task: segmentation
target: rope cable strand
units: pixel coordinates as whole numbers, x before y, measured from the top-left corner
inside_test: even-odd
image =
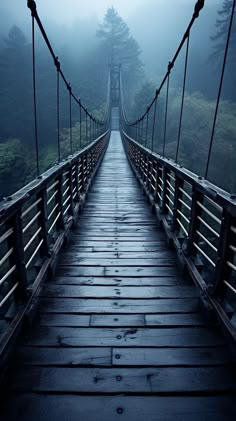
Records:
[[[177,49],[172,61],[169,62],[168,68],[158,89],[159,93],[161,91],[169,77],[170,73],[173,68],[178,57],[184,45],[186,40],[189,36],[190,31],[195,21],[199,16],[201,11],[205,5],[205,1],[203,0],[198,0],[194,8],[194,12],[189,24]],[[138,123],[138,121],[145,117],[148,111],[146,111],[140,118],[133,122],[127,121],[126,123],[127,125],[132,126]],[[153,99],[149,105],[149,109],[153,106],[156,100],[156,94]],[[122,104],[122,111],[124,108],[124,104]]]
[[[232,9],[230,19],[229,27],[227,37],[225,50],[224,57],[221,74],[219,87],[214,117],[213,122],[212,130],[208,155],[206,166],[205,175],[206,179],[208,175],[211,156],[214,137],[219,107],[221,95],[223,84],[226,65],[231,35],[236,4],[236,0],[234,0],[232,5]]]
[[[181,103],[180,117],[178,133],[177,147],[175,160],[176,164],[178,162],[178,158],[180,143],[181,132],[182,126],[183,115],[183,111],[185,95],[186,84],[187,72],[188,63],[189,49],[190,33],[189,33],[187,34],[186,35],[187,41],[186,50],[185,63],[184,70],[184,74],[183,87]]]
[[[62,79],[67,88],[70,86],[61,68],[60,62],[53,49],[49,39],[42,23],[38,14],[36,2],[33,0],[27,0],[27,5],[31,12],[32,17],[33,17],[37,24],[45,42],[53,59],[54,64],[57,70],[58,75],[57,78],[57,85],[59,85],[59,75]],[[74,93],[71,87],[70,88],[70,95],[83,110],[87,113],[90,118],[94,118],[98,126],[103,127],[107,121],[108,116],[110,113],[110,93],[108,92],[107,100],[109,101],[106,108],[107,112],[104,115],[104,119],[101,121],[97,119],[91,114],[87,110],[86,108],[77,97]],[[58,143],[58,154],[60,157],[60,148]],[[108,89],[110,89],[110,83],[108,80]],[[57,109],[57,119],[59,113]]]
[[[32,62],[33,70],[33,94],[34,114],[34,122],[35,138],[35,142],[36,162],[37,176],[39,177],[40,176],[39,157],[39,150],[38,135],[38,131],[37,110],[37,105],[36,84],[36,70],[35,49],[35,21],[33,13],[32,14],[32,58],[33,64]]]

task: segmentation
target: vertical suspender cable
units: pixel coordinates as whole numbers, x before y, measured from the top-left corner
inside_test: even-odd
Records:
[[[143,144],[143,136],[144,122],[144,117],[142,118],[141,133],[141,144]]]
[[[148,135],[149,121],[149,113],[150,109],[148,107],[147,114],[146,129],[145,145],[145,147],[147,147]]]
[[[61,160],[60,140],[60,63],[58,59],[58,57],[56,57],[55,60],[55,64],[57,72],[57,139],[58,157],[58,162],[62,161]]]
[[[153,122],[152,133],[152,138],[151,149],[153,153],[154,145],[155,130],[156,124],[156,118],[157,108],[157,104],[159,92],[157,89],[156,94],[156,96],[154,108]]]
[[[91,144],[92,132],[92,120],[90,115],[90,133],[89,138]]]
[[[164,131],[163,144],[163,157],[165,157],[166,138],[167,127],[168,109],[169,98],[169,94],[170,76],[171,64],[170,62],[168,68],[167,85],[166,96],[165,113]]]
[[[82,107],[80,102],[79,101],[79,106],[80,110],[79,111],[80,119],[80,123],[79,138],[79,149],[81,149],[82,141]]]
[[[179,124],[178,137],[176,154],[175,161],[177,164],[178,158],[179,150],[181,133],[183,116],[183,111],[185,95],[186,82],[187,72],[188,63],[189,49],[190,32],[187,32],[185,35],[187,40],[186,51],[185,61],[184,74],[183,87],[181,104],[180,119]]]
[[[223,83],[227,59],[230,40],[231,35],[234,16],[235,10],[236,0],[233,1],[232,9],[229,26],[226,44],[222,69],[219,88],[218,93],[216,104],[216,107],[214,117],[212,130],[210,143],[207,161],[205,173],[205,178],[207,178],[208,174],[211,155],[216,124],[219,107],[220,100]]]
[[[86,110],[86,130],[85,143],[85,147],[87,145],[88,137],[88,117],[87,108]]]
[[[69,119],[70,135],[70,153],[72,156],[73,150],[73,146],[72,129],[72,94],[71,85],[69,84],[68,83],[67,87],[69,94]]]
[[[39,154],[38,135],[38,131],[37,112],[37,108],[36,87],[36,73],[35,52],[35,18],[32,10],[32,47],[33,67],[33,86],[34,106],[34,116],[35,136],[35,140],[36,160],[37,175],[39,178],[40,173],[39,162]]]

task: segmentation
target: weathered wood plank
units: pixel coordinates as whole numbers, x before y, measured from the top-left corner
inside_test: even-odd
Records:
[[[160,366],[158,367],[165,366],[213,366],[231,363],[232,361],[228,353],[224,349],[218,348],[151,348],[114,348],[113,353],[112,364],[115,366]]]
[[[143,251],[127,252],[109,251],[103,252],[93,250],[92,252],[85,252],[81,250],[79,251],[71,249],[64,252],[61,257],[61,261],[66,261],[70,262],[71,258],[72,262],[76,260],[80,262],[81,260],[92,259],[92,260],[101,259],[105,260],[122,259],[126,260],[135,259],[139,260],[146,259],[150,259],[157,260],[157,263],[161,259],[171,259],[175,258],[176,259],[175,255],[168,251],[169,250],[164,251],[152,252]]]
[[[72,255],[62,256],[60,260],[60,264],[61,266],[65,265],[77,267],[84,266],[111,267],[115,267],[119,264],[119,267],[137,267],[137,265],[142,266],[142,268],[147,267],[149,268],[154,267],[166,267],[170,266],[170,267],[175,265],[176,259],[171,257],[164,258],[148,259],[150,258],[144,259],[135,259],[137,258],[132,259],[126,258],[128,259],[118,259],[118,257],[115,259],[104,259],[96,258],[96,255],[92,258],[81,258],[77,257],[77,258]]]
[[[90,326],[110,326],[114,327],[119,326],[127,327],[136,326],[142,327],[146,326],[167,327],[172,327],[179,326],[177,327],[190,326],[205,326],[206,324],[205,320],[200,315],[196,313],[190,314],[165,314],[155,315],[157,314],[149,315],[136,315],[130,314],[126,315],[118,314],[120,315],[98,314],[91,315],[91,319]]]
[[[90,315],[72,314],[62,314],[54,313],[46,314],[48,313],[44,314],[39,314],[37,318],[37,323],[41,326],[54,326],[63,327],[61,326],[70,327],[89,327],[91,322],[91,317]]]
[[[47,284],[43,289],[39,295],[43,297],[52,297],[85,298],[112,298],[116,299],[117,297],[130,299],[137,298],[141,299],[170,298],[193,298],[199,296],[199,292],[193,286],[185,287],[178,286],[174,287],[128,287],[94,286],[58,285],[53,285]]]
[[[94,346],[105,346],[139,347],[143,346],[148,347],[202,347],[200,346],[214,347],[222,345],[226,343],[224,338],[216,331],[212,328],[211,330],[199,327],[197,328],[175,328],[169,329],[163,328],[159,329],[155,328],[91,328],[44,327],[38,327],[22,337],[22,345],[33,346],[55,347]]]
[[[99,347],[73,348],[57,348],[55,351],[55,348],[44,348],[28,347],[16,346],[17,359],[14,363],[18,367],[23,365],[44,366],[66,366],[70,367],[81,366],[110,366],[112,359],[112,352],[111,348],[107,347],[103,348]]]
[[[144,277],[161,277],[176,276],[176,267],[167,267],[163,266],[157,267],[142,267],[138,266],[134,267],[124,267],[116,266],[112,267],[92,266],[83,266],[79,267],[73,266],[60,265],[57,269],[57,275],[64,276],[74,276],[78,277],[85,276],[92,276],[99,277],[97,276],[122,277],[135,277],[139,276]]]
[[[11,406],[5,398],[2,409],[4,421],[19,421],[19,413],[23,421],[33,421],[31,420],[44,421],[48,420],[73,421],[98,421],[98,414],[101,421],[118,421],[122,418],[123,421],[157,421],[157,413],[158,415],[158,421],[198,421],[202,420],[207,421],[231,421],[236,418],[235,400],[234,396],[218,396],[214,397],[202,396],[187,397],[145,396],[107,396],[105,395],[99,396],[52,395],[27,393],[29,394],[9,395],[9,401],[15,403]]]
[[[158,267],[139,267],[141,266],[133,267],[125,267],[116,266],[112,267],[106,267],[105,270],[105,275],[108,276],[143,276],[147,277],[148,276],[152,277],[153,275],[154,277],[161,276],[159,277],[168,276],[176,276],[177,272],[176,267],[167,267],[162,266]]]
[[[31,368],[27,367],[19,370],[16,376],[12,372],[12,381],[10,386],[10,390],[21,392],[64,393],[164,393],[215,392],[232,391],[235,387],[235,383],[233,379],[229,368],[225,367],[209,367],[187,368],[183,367],[167,368],[110,368],[52,368],[48,369],[43,367],[39,368],[35,367]]]
[[[107,314],[105,315],[101,314],[95,315],[97,314],[92,314],[91,317],[90,326],[95,327],[121,327],[119,326],[126,327],[134,327],[132,326],[139,327],[143,327],[145,324],[145,315],[140,314],[116,315],[115,314],[111,315]]]
[[[114,300],[104,299],[101,303],[101,299],[94,299],[52,298],[48,299],[42,297],[40,301],[40,312],[59,313],[90,314],[93,313],[113,313],[117,314],[124,313],[138,314],[157,313],[192,313],[199,310],[199,300],[194,298],[192,299],[183,299],[141,300],[126,300],[120,299]]]
[[[70,276],[65,277],[63,276],[58,276],[50,281],[50,285],[56,284],[57,285],[79,285],[102,286],[132,286],[136,287],[149,286],[190,286],[190,284],[187,280],[177,277],[144,277],[140,278],[132,277],[134,278],[124,277],[92,277],[80,276],[82,277]]]

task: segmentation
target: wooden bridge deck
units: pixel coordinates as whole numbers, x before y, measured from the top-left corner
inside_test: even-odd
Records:
[[[167,248],[164,233],[159,231],[155,219],[142,194],[130,168],[121,145],[119,132],[113,131],[109,147],[80,219],[78,228],[72,233],[70,245],[61,255],[56,277],[46,284],[41,293],[38,315],[33,326],[25,330],[19,339],[3,386],[1,415],[4,421],[86,420],[91,421],[136,420],[233,420],[235,411],[233,392],[235,388],[232,361],[224,338],[216,327],[206,325],[200,311],[198,293],[191,281],[182,277],[177,268],[175,254]]]

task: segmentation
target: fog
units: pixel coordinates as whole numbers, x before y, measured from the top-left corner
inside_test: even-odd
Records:
[[[192,16],[196,0],[82,0],[37,0],[37,10],[54,50],[61,62],[62,67],[75,92],[92,112],[100,117],[106,97],[105,89],[109,62],[108,49],[96,35],[108,9],[114,6],[118,14],[125,22],[130,30],[130,34],[140,48],[140,55],[130,68],[132,72],[126,72],[126,99],[130,118],[136,118],[143,113],[151,100],[166,71],[168,63],[172,58]],[[6,146],[9,140],[17,139],[29,149],[34,143],[33,133],[32,86],[31,17],[26,0],[1,0],[0,7],[0,71],[1,75],[0,84],[1,93],[0,114],[0,147]],[[182,135],[184,145],[180,153],[181,162],[192,170],[202,174],[212,125],[222,63],[222,53],[213,61],[212,56],[216,43],[211,39],[216,33],[217,13],[222,6],[222,0],[206,0],[205,5],[191,32],[186,90],[186,99],[187,105],[184,110],[184,117]],[[54,157],[52,147],[56,135],[55,124],[55,68],[41,35],[36,25],[36,54],[40,144],[46,167],[53,164]],[[224,150],[225,158],[222,165],[226,165],[228,154],[232,157],[236,142],[235,113],[236,92],[235,83],[235,52],[232,61],[227,62],[226,75],[223,86],[217,130],[217,140],[213,151],[214,159],[210,172],[212,181],[220,184],[222,179],[221,174],[217,169],[220,164],[217,154],[221,148],[222,142],[227,140]],[[184,47],[171,74],[170,91],[170,116],[167,151],[170,157],[174,156],[176,132],[183,81],[185,51]],[[61,126],[66,130],[68,122],[67,91],[62,89]],[[229,180],[223,180],[222,186],[231,191],[236,188],[236,180],[230,175]],[[163,111],[160,106],[159,134],[156,139],[156,152],[161,152],[161,118]],[[23,43],[19,42],[18,51],[12,49],[12,40],[16,41],[18,34]],[[78,125],[77,107],[73,107],[73,125]],[[206,143],[201,147],[205,155],[200,158],[197,154],[201,141]],[[200,120],[201,130],[196,141],[195,134]],[[0,171],[0,189],[5,184]],[[187,112],[192,108],[191,120]],[[164,89],[161,104],[165,101]],[[219,133],[224,133],[224,140]],[[236,25],[234,18],[234,34]],[[16,183],[11,187],[14,191]],[[53,158],[45,159],[46,155]],[[205,114],[200,113],[205,108]],[[191,159],[186,155],[191,154]],[[35,175],[32,171],[31,178]]]

